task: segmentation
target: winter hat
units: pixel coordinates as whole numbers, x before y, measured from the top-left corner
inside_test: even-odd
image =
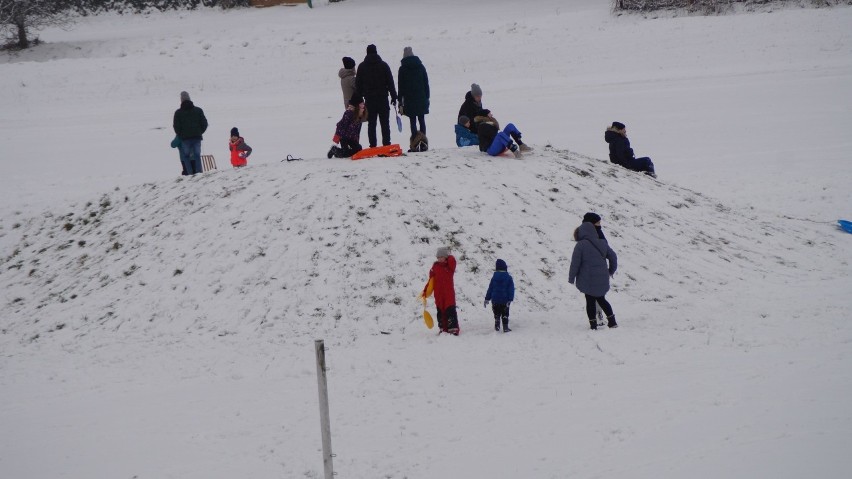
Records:
[[[377,54],[377,49],[375,45],[373,44],[369,44],[371,45],[368,45],[366,50],[367,54]]]
[[[482,90],[481,88],[478,84],[474,83],[470,85],[472,86],[470,91],[472,96],[482,96]]]
[[[415,55],[413,53],[412,47],[408,46],[404,48],[403,58],[408,57]]]
[[[497,259],[496,262],[495,269],[498,271],[507,271],[507,265],[505,261],[501,259]]]
[[[233,127],[230,131],[230,136],[233,137],[239,137],[240,135],[237,127]]]
[[[601,221],[601,217],[597,214],[592,212],[587,212],[583,217],[583,223],[587,222],[595,224]]]
[[[353,69],[356,65],[355,60],[350,57],[346,56],[348,57],[343,57],[342,60],[344,68],[349,69]]]
[[[181,90],[180,95],[181,102],[188,101],[190,101],[190,96],[187,91],[182,91]]]
[[[460,115],[458,119],[458,124],[462,126],[466,126],[464,125],[471,121],[470,120],[467,116],[463,115]]]
[[[445,246],[444,246],[437,248],[436,254],[436,258],[441,258],[448,257],[450,253],[450,248]]]
[[[617,129],[620,130],[624,130],[626,127],[623,123],[615,121],[612,123],[612,127]]]

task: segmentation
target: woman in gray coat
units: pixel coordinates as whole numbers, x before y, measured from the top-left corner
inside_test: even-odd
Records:
[[[608,320],[608,327],[615,328],[617,325],[612,307],[605,298],[605,294],[610,290],[609,278],[617,271],[617,254],[609,247],[600,226],[600,216],[594,213],[588,213],[584,216],[582,225],[575,230],[574,236],[577,242],[573,252],[569,272],[569,283],[574,284],[581,292],[585,294],[587,314],[591,329],[597,329],[596,312],[596,305],[600,305]]]

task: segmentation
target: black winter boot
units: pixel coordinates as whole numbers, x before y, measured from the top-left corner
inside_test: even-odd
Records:
[[[614,314],[613,315],[607,316],[607,326],[610,328],[617,328],[618,326]]]
[[[495,318],[495,326],[494,324],[495,331],[499,332],[500,330],[500,322],[499,318]]]
[[[597,323],[596,319],[591,319],[590,321],[589,319],[590,329],[595,330],[597,329]]]
[[[509,322],[508,318],[503,318],[502,322],[503,324],[503,333],[512,331],[509,327]]]

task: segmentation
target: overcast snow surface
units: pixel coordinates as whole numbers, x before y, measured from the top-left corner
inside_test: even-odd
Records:
[[[606,1],[431,1],[349,0],[333,5],[95,17],[39,34],[44,44],[0,60],[0,469],[2,478],[323,478],[314,340],[326,340],[334,468],[340,478],[756,478],[845,477],[852,468],[847,442],[852,435],[851,237],[833,224],[851,216],[852,8],[788,9],[721,16],[613,16]],[[429,70],[432,95],[427,123],[432,151],[395,159],[345,160],[324,158],[343,106],[337,74],[343,55],[360,60],[371,42],[396,73],[404,46],[411,46]],[[582,296],[567,280],[572,231],[586,211],[597,211],[620,264],[609,294],[621,328],[588,331]],[[451,125],[471,81],[482,85],[485,105],[504,123],[513,121],[536,150],[521,161],[455,148]],[[417,300],[438,245],[453,245],[462,335],[450,337],[425,329]],[[169,126],[181,89],[189,92],[211,121],[202,149],[217,158],[219,171],[183,179]],[[496,258],[506,259],[517,286],[510,334],[497,333],[482,302]],[[656,180],[610,165],[602,131],[614,120],[625,122],[636,153],[654,158],[660,177]],[[255,150],[246,169],[230,170],[225,142],[236,125]],[[281,162],[288,153],[305,160]]]

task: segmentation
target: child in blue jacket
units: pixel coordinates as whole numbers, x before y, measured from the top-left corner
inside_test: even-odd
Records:
[[[510,304],[514,298],[514,284],[512,276],[507,271],[507,263],[503,260],[499,258],[496,262],[495,271],[492,277],[485,297],[484,306],[486,307],[491,300],[495,321],[495,331],[500,331],[500,324],[502,319],[503,332],[510,332],[509,323]]]
[[[462,115],[459,118],[458,122],[455,126],[456,142],[458,147],[470,146],[479,144],[479,137],[469,129],[471,121],[468,117]]]

